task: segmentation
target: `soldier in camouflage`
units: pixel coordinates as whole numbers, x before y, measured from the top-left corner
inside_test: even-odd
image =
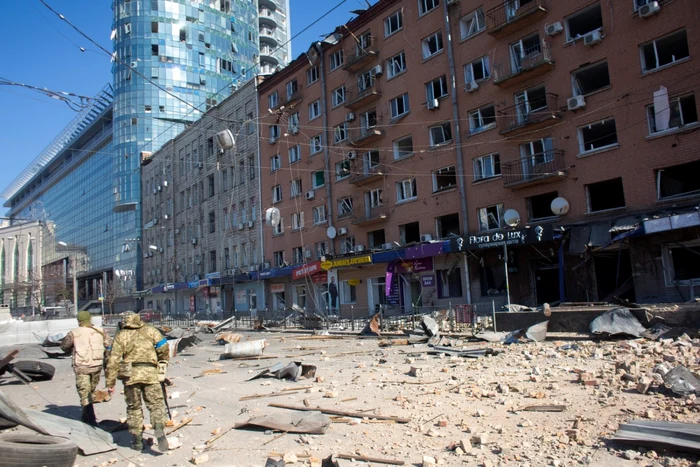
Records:
[[[132,449],[143,450],[143,415],[141,398],[148,408],[160,451],[168,450],[168,443],[164,433],[166,419],[165,404],[159,377],[159,367],[164,368],[169,359],[169,347],[167,341],[157,329],[142,322],[139,315],[133,312],[126,312],[123,316],[122,329],[115,337],[106,370],[106,384],[109,390],[113,392],[117,377],[123,381],[125,398],[127,406],[127,422],[130,432],[133,436]]]
[[[100,379],[100,375],[104,362],[105,350],[109,350],[111,343],[111,338],[102,330],[92,325],[90,311],[80,311],[77,317],[80,326],[72,331],[61,341],[61,348],[65,353],[72,350],[73,360],[73,366],[76,377],[76,385],[82,408],[81,421],[96,427],[97,423],[93,405],[95,391]]]

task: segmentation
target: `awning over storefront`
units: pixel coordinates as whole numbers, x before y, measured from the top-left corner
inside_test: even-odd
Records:
[[[286,266],[279,268],[271,268],[263,270],[258,272],[258,279],[267,279],[271,278],[280,277],[290,276],[294,268],[293,266]]]
[[[315,261],[296,267],[292,272],[292,279],[295,280],[314,275],[315,274],[321,271],[321,261]]]
[[[408,259],[427,258],[442,255],[445,251],[444,245],[449,245],[449,241],[426,243],[406,248],[401,248],[393,250],[385,251],[372,254],[372,263],[386,263],[397,260]]]

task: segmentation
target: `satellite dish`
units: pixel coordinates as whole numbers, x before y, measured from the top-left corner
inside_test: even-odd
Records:
[[[266,209],[266,224],[273,227],[277,226],[280,222],[281,216],[279,209],[275,207]]]
[[[507,225],[511,227],[515,227],[520,224],[521,219],[519,213],[514,209],[507,209],[503,215],[503,219]]]
[[[336,237],[337,233],[337,231],[335,227],[331,226],[327,228],[327,237],[331,239],[333,239]]]
[[[236,143],[231,131],[228,129],[218,132],[216,135],[218,146],[223,149],[228,149],[235,148]]]
[[[550,206],[552,212],[556,215],[564,215],[569,212],[570,206],[568,202],[565,198],[561,197],[556,197],[558,198],[553,199]]]

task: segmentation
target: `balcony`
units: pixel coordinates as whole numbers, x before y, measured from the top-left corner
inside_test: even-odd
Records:
[[[275,47],[279,45],[283,42],[282,38],[279,32],[277,32],[276,28],[274,29],[263,27],[259,28],[259,33],[260,39],[269,44],[271,44]]]
[[[271,47],[267,46],[260,47],[260,58],[261,62],[264,61],[273,66],[278,65],[279,63],[278,57],[274,55],[275,49]]]
[[[345,62],[343,66],[343,69],[349,72],[355,72],[360,70],[360,69],[368,67],[369,63],[376,59],[378,56],[378,51],[376,47],[376,42],[375,38],[370,36],[368,39],[361,40],[358,42],[352,38],[353,47],[345,52]]]
[[[260,8],[267,8],[273,10],[274,10],[280,7],[279,1],[275,0],[259,0],[258,3]]]
[[[526,131],[532,131],[551,124],[556,120],[560,118],[560,113],[558,105],[558,96],[550,93],[545,93],[540,96],[523,101],[513,106],[498,111],[499,117],[499,133],[503,135],[506,134],[517,134]]]
[[[259,8],[259,22],[261,26],[267,26],[274,30],[278,26],[277,15],[275,11],[265,8]]]
[[[486,12],[487,32],[496,38],[501,38],[515,31],[525,27],[541,19],[547,14],[548,0],[506,0],[500,5]]]
[[[299,102],[303,99],[303,95],[300,89],[295,90],[291,95],[286,95],[287,99],[280,104],[284,106],[288,107]]]
[[[350,129],[348,141],[351,146],[359,146],[368,145],[373,143],[384,135],[384,132],[380,129],[378,127],[380,119],[377,118],[375,122],[370,126],[363,124],[357,127]]]
[[[389,216],[389,210],[384,207],[385,206],[371,207],[369,204],[364,206],[359,206],[357,212],[359,213],[352,222],[353,225],[358,225],[367,226],[383,222],[387,220]]]
[[[564,155],[564,151],[555,149],[546,152],[522,158],[517,161],[505,163],[501,165],[504,186],[505,188],[518,189],[552,181],[559,180],[567,175],[565,168]]]
[[[554,61],[552,57],[551,43],[542,41],[525,50],[523,56],[516,58],[511,58],[493,65],[494,84],[503,87],[514,86],[528,79],[539,76],[548,72],[554,68]],[[510,54],[513,55],[512,49]]]
[[[351,174],[348,182],[357,186],[362,186],[384,178],[389,170],[385,165],[380,163],[382,158],[378,155],[378,159],[372,159],[369,155],[373,153],[365,153],[362,158],[353,159],[351,166]]]
[[[352,110],[362,107],[378,100],[381,96],[378,80],[373,75],[367,83],[359,84],[346,90],[346,100],[344,104],[345,107]]]

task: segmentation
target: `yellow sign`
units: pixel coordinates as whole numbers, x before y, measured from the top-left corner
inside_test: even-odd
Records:
[[[360,280],[358,279],[351,279],[347,281],[350,286],[356,286],[360,284]]]
[[[371,255],[360,256],[347,258],[343,258],[335,259],[331,261],[333,268],[341,267],[345,267],[358,265],[371,263],[372,259]],[[325,270],[325,268],[322,262],[322,266]]]
[[[321,263],[321,268],[325,270],[329,270],[333,267],[333,263],[330,261],[325,261]]]

